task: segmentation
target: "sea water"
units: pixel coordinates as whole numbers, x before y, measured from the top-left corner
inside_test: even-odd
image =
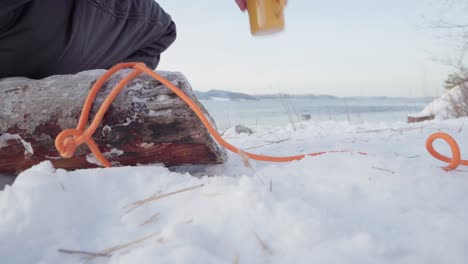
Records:
[[[201,101],[215,121],[220,130],[226,129],[239,124],[250,127],[262,126],[267,127],[283,126],[301,121],[319,121],[330,120],[356,122],[407,122],[408,114],[420,112],[431,100],[431,98],[381,98],[353,97],[351,98],[304,98],[247,100],[240,101],[220,100],[203,100]]]

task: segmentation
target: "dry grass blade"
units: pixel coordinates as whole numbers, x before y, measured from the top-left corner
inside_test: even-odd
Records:
[[[367,130],[357,131],[354,133],[371,133],[388,132],[388,131],[395,132],[401,132],[415,130],[421,129],[426,127],[424,126],[420,126],[418,127],[400,128],[401,129],[389,128],[373,130]]]
[[[110,255],[110,254],[129,247],[140,243],[145,241],[156,236],[160,234],[160,232],[157,232],[153,233],[144,237],[131,241],[124,244],[118,245],[104,250],[98,253],[98,254],[103,255]],[[88,261],[93,259],[97,257],[95,256],[89,256],[91,257],[87,257],[87,259]]]
[[[372,168],[378,170],[386,172],[393,174],[397,173],[391,170],[377,167],[373,166],[372,167]]]
[[[296,128],[293,117],[292,112],[286,99],[284,95],[282,94],[280,94],[280,98],[289,120],[295,132],[296,130]]]
[[[222,132],[220,134],[221,136],[225,136],[223,135],[230,129],[228,128],[226,129]]]
[[[285,142],[289,140],[289,137],[287,138],[274,141],[265,141],[266,143],[275,144]]]
[[[252,169],[252,167],[250,163],[250,159],[246,153],[247,152],[245,152],[241,150],[239,150],[239,155],[241,158],[244,166],[248,168]]]
[[[246,148],[243,150],[250,150],[259,148],[275,144],[278,144],[276,143],[267,143],[269,144],[264,144],[256,146]]]
[[[262,249],[265,253],[269,255],[273,255],[273,250],[266,244],[267,243],[263,241],[256,232],[253,232],[253,233],[261,247],[262,247]]]
[[[397,136],[399,135],[397,134],[392,134],[388,137],[387,138],[385,141],[386,144],[392,137]]]
[[[83,255],[95,257],[106,257],[108,258],[112,256],[112,255],[100,253],[97,253],[85,251],[72,250],[62,249],[58,249],[58,250],[60,253],[71,254]]]
[[[141,224],[140,223],[140,227],[147,225],[151,223],[155,222],[160,219],[160,215],[161,214],[157,213],[155,214],[151,217]]]
[[[177,194],[184,192],[190,191],[196,189],[201,188],[205,185],[203,184],[201,184],[199,185],[183,189],[169,193],[163,195],[157,196],[152,196],[149,198],[131,203],[123,207],[125,208],[129,208],[129,210],[125,213],[127,214],[141,206],[147,203],[154,201],[171,196]]]
[[[272,134],[282,129],[275,129],[273,130],[272,130],[263,134],[262,134],[258,136],[260,138],[265,136],[268,135]]]

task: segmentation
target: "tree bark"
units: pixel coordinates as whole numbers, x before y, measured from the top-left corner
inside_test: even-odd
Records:
[[[161,163],[170,166],[193,164],[209,164],[222,163],[226,158],[225,151],[214,141],[200,121],[184,102],[166,87],[143,73],[130,83],[117,98],[105,116],[101,125],[93,136],[102,151],[109,159],[113,165],[131,165]],[[50,160],[56,168],[63,168],[68,170],[98,167],[86,145],[78,148],[73,159],[62,159],[54,145],[55,138],[62,130],[76,127],[84,101],[91,87],[103,72],[103,70],[83,72],[75,75],[52,76],[41,80],[33,80],[25,78],[11,78],[0,80],[0,145],[0,173],[17,173],[43,161]],[[160,73],[181,89],[204,110],[206,116],[214,122],[194,95],[189,83],[182,74],[171,72]],[[91,119],[107,95],[119,80],[130,71],[124,69],[111,78],[101,90],[93,107]]]

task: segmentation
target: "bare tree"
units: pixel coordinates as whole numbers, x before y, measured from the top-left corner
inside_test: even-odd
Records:
[[[453,72],[447,76],[444,85],[446,89],[450,90],[455,89],[446,98],[447,102],[449,106],[448,113],[451,117],[457,117],[468,116],[468,31],[468,0],[441,0],[438,7],[439,17],[431,23],[431,26],[439,36],[449,41],[448,44],[453,45],[453,55],[441,61],[454,68]]]

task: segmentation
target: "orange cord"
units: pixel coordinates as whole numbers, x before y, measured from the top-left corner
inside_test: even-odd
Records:
[[[227,149],[237,154],[241,154],[255,160],[273,162],[287,162],[302,159],[307,156],[316,156],[332,152],[347,152],[345,151],[336,151],[320,152],[302,155],[278,157],[259,155],[242,151],[224,140],[208,120],[201,109],[182,91],[166,79],[155,72],[146,67],[145,63],[122,63],[113,67],[102,76],[98,80],[92,88],[86,100],[76,129],[70,129],[62,131],[56,138],[55,145],[63,158],[71,158],[74,154],[77,147],[85,142],[99,162],[105,167],[111,167],[111,165],[101,152],[92,137],[102,120],[105,114],[114,100],[128,82],[144,72],[160,82],[166,86],[184,101],[194,112],[208,130],[215,140]],[[85,130],[89,115],[98,92],[105,82],[116,72],[125,68],[132,68],[134,69],[130,74],[123,78],[107,97],[96,114],[95,118]],[[362,155],[368,155],[365,153],[357,152]]]
[[[302,155],[279,157],[259,155],[242,151],[224,140],[204,115],[203,111],[182,91],[166,79],[148,68],[142,63],[122,63],[113,67],[102,76],[98,80],[92,88],[86,100],[76,129],[70,129],[62,131],[57,137],[55,141],[55,145],[63,158],[71,158],[74,154],[77,147],[84,143],[86,143],[99,162],[105,167],[111,167],[111,165],[101,152],[92,137],[102,120],[105,114],[114,100],[125,86],[129,82],[144,72],[160,82],[166,86],[183,100],[194,112],[208,130],[215,140],[227,149],[237,154],[241,154],[255,160],[271,162],[286,162],[303,159],[307,156],[318,156],[326,153],[347,152],[345,151],[336,151],[320,152]],[[459,165],[468,165],[468,160],[462,160],[459,146],[451,136],[445,133],[439,132],[430,136],[426,142],[426,147],[429,153],[437,159],[450,164],[442,168],[447,171],[455,170]],[[134,70],[119,82],[102,104],[91,124],[85,129],[93,103],[100,89],[109,78],[118,71],[127,68],[133,68]],[[433,142],[438,139],[442,139],[448,143],[452,152],[452,158],[447,157],[437,152],[433,146]],[[367,155],[366,153],[357,152],[362,155]]]
[[[426,144],[426,148],[431,155],[437,159],[450,164],[442,168],[447,171],[455,170],[458,166],[463,165],[468,166],[468,160],[461,160],[461,154],[460,149],[455,139],[448,134],[439,132],[433,134],[427,139]],[[452,158],[447,157],[441,154],[435,150],[433,146],[433,142],[438,139],[441,139],[445,141],[449,144],[452,154]]]

